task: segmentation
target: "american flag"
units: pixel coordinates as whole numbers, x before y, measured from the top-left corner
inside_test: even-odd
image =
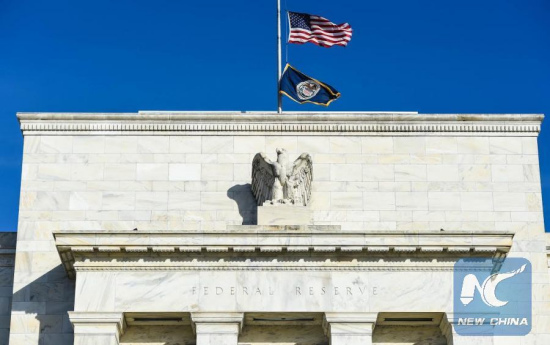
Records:
[[[290,27],[289,43],[303,44],[307,42],[311,42],[322,47],[332,47],[333,45],[346,46],[351,39],[352,33],[351,27],[348,23],[338,24],[334,24],[327,19],[319,16],[288,11]]]

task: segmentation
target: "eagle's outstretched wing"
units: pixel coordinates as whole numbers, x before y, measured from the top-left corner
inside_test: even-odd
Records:
[[[267,200],[272,200],[272,192],[275,178],[273,170],[273,162],[263,153],[259,153],[254,156],[252,167],[252,182],[251,189],[257,201],[257,205],[261,206]]]
[[[299,158],[294,161],[292,172],[289,180],[290,180],[293,188],[294,200],[300,200],[303,205],[306,206],[309,204],[311,197],[311,188],[313,177],[313,170],[312,166],[313,164],[311,156],[306,153],[302,153]]]

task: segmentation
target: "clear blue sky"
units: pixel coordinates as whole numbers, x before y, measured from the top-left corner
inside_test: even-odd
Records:
[[[16,111],[133,112],[140,110],[276,110],[276,23],[275,0],[191,1],[177,0],[110,0],[48,0],[0,0],[0,176],[2,183],[0,198],[0,230],[16,230],[22,149],[22,138],[15,115]],[[550,0],[464,0],[460,1],[406,0],[282,0],[283,8],[325,16],[335,22],[350,22],[355,32],[348,48],[320,48],[311,44],[289,46],[289,61],[304,72],[335,86],[343,95],[328,109],[336,111],[415,111],[426,113],[550,113]],[[539,141],[543,190],[543,198],[550,203],[550,118],[544,124]],[[300,106],[285,98],[285,110],[326,110],[312,105]],[[547,222],[550,208],[546,206]]]

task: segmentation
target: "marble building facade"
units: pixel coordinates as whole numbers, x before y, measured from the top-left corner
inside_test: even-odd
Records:
[[[218,345],[287,344],[301,345],[418,344],[550,344],[550,284],[548,236],[544,231],[537,139],[543,115],[532,114],[302,113],[237,113],[141,112],[137,113],[18,113],[24,140],[24,153],[17,243],[6,236],[2,271],[0,333],[12,345],[214,344]],[[462,336],[456,333],[457,316],[453,312],[453,263],[460,258],[526,257],[532,264],[532,331],[524,337]],[[310,205],[296,209],[286,205],[258,207],[251,190],[252,159],[260,151],[273,159],[282,146],[293,160],[305,151],[312,156],[314,173]]]

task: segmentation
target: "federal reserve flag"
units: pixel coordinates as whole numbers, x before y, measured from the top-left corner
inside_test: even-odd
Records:
[[[329,85],[312,78],[304,74],[287,64],[280,81],[280,92],[295,101],[301,104],[306,103],[312,103],[320,105],[327,106],[333,101],[340,97],[340,93]]]

